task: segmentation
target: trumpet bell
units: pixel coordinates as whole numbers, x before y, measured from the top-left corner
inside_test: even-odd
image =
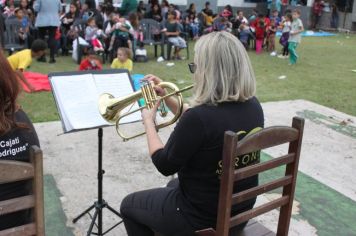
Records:
[[[142,95],[142,91],[138,91],[134,93],[122,98],[116,98],[112,95],[107,93],[102,94],[99,98],[99,102],[98,103],[99,107],[99,111],[102,117],[108,122],[113,124],[117,122],[120,118],[121,111],[130,105],[137,101],[137,99],[141,97]]]
[[[99,111],[101,115],[104,119],[110,123],[115,123],[118,118],[119,114],[117,111],[113,111],[110,107],[117,102],[113,95],[107,93],[103,93],[99,98]]]

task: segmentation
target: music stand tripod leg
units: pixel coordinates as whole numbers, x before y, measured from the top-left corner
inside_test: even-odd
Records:
[[[75,223],[81,218],[85,215],[89,213],[95,206],[95,202],[93,205],[88,208],[83,212],[71,221],[73,222],[74,223]]]
[[[106,206],[110,211],[119,217],[122,218],[122,216],[119,212],[114,209],[107,203]]]
[[[96,208],[96,209],[93,216],[90,226],[87,232],[87,236],[89,236],[93,233],[92,232],[97,216],[98,216],[98,211],[100,211],[100,210]],[[100,236],[102,235],[101,232],[98,231],[98,235]]]
[[[108,204],[103,198],[103,188],[102,190],[103,185],[102,180],[103,182],[103,176],[105,172],[102,168],[102,145],[103,129],[99,127],[98,132],[98,199],[93,205],[88,208],[82,213],[77,217],[73,219],[73,223],[75,223],[86,214],[89,214],[90,211],[95,208],[95,211],[93,217],[92,217],[90,226],[87,232],[87,236],[93,234],[101,236],[105,234],[110,231],[118,225],[122,223],[122,220],[104,233],[102,231],[102,211],[105,207],[106,208],[116,215],[122,219],[122,217],[120,213],[108,205]],[[97,227],[98,231],[99,232],[95,233],[92,232],[97,218],[98,218],[98,222]]]

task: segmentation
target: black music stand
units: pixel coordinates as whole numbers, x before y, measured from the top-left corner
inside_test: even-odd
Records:
[[[123,222],[121,214],[110,206],[103,198],[103,176],[105,172],[102,167],[102,153],[103,127],[110,126],[101,118],[99,111],[94,117],[91,109],[88,114],[81,107],[84,101],[86,106],[94,107],[97,110],[98,103],[91,98],[96,97],[98,92],[104,88],[109,92],[113,93],[124,90],[127,94],[134,92],[134,86],[128,70],[111,70],[93,71],[69,72],[61,72],[51,73],[48,75],[53,95],[61,120],[64,133],[67,133],[98,128],[98,197],[97,201],[74,219],[73,224],[87,214],[91,217],[91,223],[87,232],[87,236],[94,235],[102,236],[109,232]],[[106,208],[120,218],[119,222],[107,230],[103,232],[102,212]],[[70,122],[71,118],[74,120],[85,120],[88,115],[98,120],[95,122],[81,126],[77,122],[75,126]],[[78,96],[78,88],[86,92]],[[97,232],[92,232],[95,225],[97,228]],[[72,103],[80,98],[82,102]],[[77,75],[80,78],[70,78]],[[89,214],[93,209],[95,214]],[[86,83],[82,86],[84,79]],[[96,80],[97,75],[100,79]],[[121,75],[120,79],[116,78]],[[66,104],[72,105],[67,107]]]
[[[102,167],[102,147],[103,133],[103,129],[99,127],[98,132],[98,187],[98,200],[92,205],[79,215],[75,218],[74,218],[72,222],[75,223],[86,214],[89,214],[92,220],[89,228],[87,232],[87,236],[94,235],[102,236],[106,234],[123,222],[122,220],[117,223],[104,232],[102,226],[102,209],[106,208],[116,215],[121,219],[122,219],[121,214],[110,206],[103,198],[103,176],[105,172]],[[93,232],[94,224],[97,228],[98,232]],[[94,214],[92,216],[89,212],[95,208]],[[95,223],[98,217],[98,224]]]

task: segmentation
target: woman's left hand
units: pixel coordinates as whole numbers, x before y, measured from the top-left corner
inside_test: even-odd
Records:
[[[141,114],[143,122],[146,125],[155,125],[155,121],[158,107],[159,107],[161,101],[159,100],[158,100],[153,108],[149,110],[146,108],[142,110],[142,114]]]

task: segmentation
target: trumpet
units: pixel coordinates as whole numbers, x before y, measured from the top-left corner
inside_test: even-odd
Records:
[[[132,139],[145,134],[145,132],[138,133],[130,136],[125,135],[120,129],[120,120],[125,117],[130,115],[136,112],[141,111],[146,108],[151,110],[155,105],[158,100],[162,100],[160,107],[160,116],[165,117],[168,112],[164,103],[164,99],[173,96],[177,96],[178,108],[176,114],[169,120],[163,123],[156,125],[157,130],[170,125],[174,123],[178,120],[182,113],[183,109],[183,98],[182,93],[192,88],[193,84],[182,89],[179,89],[174,83],[166,82],[162,82],[157,85],[163,89],[168,89],[173,91],[165,95],[166,96],[159,97],[154,89],[154,85],[153,82],[144,80],[142,82],[141,89],[127,96],[119,98],[115,98],[113,95],[106,93],[102,94],[99,98],[99,111],[101,115],[104,119],[110,123],[116,123],[116,130],[119,136],[125,141]],[[139,101],[143,97],[145,104],[137,109],[132,110],[122,114],[122,111],[126,108],[133,105],[134,103]]]

